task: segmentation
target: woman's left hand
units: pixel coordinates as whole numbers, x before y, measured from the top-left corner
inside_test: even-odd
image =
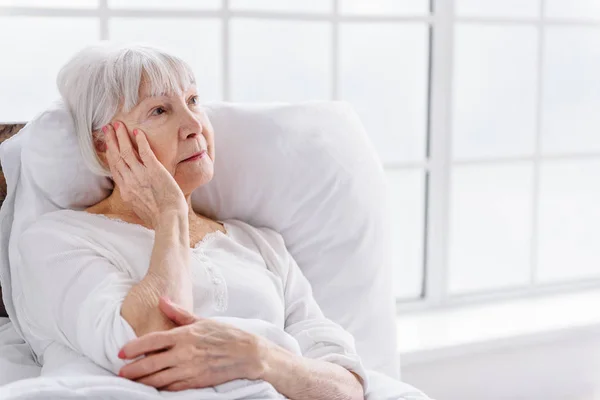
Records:
[[[227,324],[194,316],[161,296],[158,307],[179,326],[167,331],[153,332],[133,340],[125,345],[119,353],[119,357],[125,359],[134,359],[142,355],[146,356],[121,368],[119,376],[163,390],[176,391],[213,386],[237,379],[260,379],[264,371],[260,338],[256,336]]]

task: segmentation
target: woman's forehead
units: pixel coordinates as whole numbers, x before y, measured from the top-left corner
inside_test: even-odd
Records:
[[[140,83],[138,95],[138,104],[148,98],[155,97],[175,97],[184,96],[188,93],[195,92],[196,89],[195,84],[190,84],[185,87],[180,87],[175,89],[166,85],[153,85],[146,79],[142,79]]]

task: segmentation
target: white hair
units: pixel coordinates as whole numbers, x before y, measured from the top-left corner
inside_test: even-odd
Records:
[[[57,85],[61,96],[69,108],[73,118],[79,145],[85,163],[93,173],[103,176],[111,176],[110,171],[102,165],[95,150],[93,132],[98,131],[112,120],[119,110],[129,112],[139,101],[139,88],[143,80],[151,96],[174,93],[179,94],[195,83],[194,75],[189,65],[179,58],[152,46],[138,44],[120,45],[104,42],[97,45],[90,46],[80,51],[62,67],[57,78]]]

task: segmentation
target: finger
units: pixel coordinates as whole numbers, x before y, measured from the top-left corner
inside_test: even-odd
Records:
[[[116,138],[113,126],[110,124],[103,126],[102,130],[105,135],[105,139],[107,147],[106,154],[109,165],[112,169],[113,164],[115,166],[119,156],[119,151],[118,142]]]
[[[177,365],[177,359],[173,351],[166,351],[148,356],[147,356],[139,360],[124,366],[119,372],[119,376],[132,380],[138,379],[144,377],[154,374],[164,369]]]
[[[138,159],[125,124],[120,121],[116,121],[112,124],[115,130],[119,148],[119,153],[120,157],[134,173],[140,172],[140,163]]]
[[[167,349],[175,345],[175,334],[171,331],[157,331],[142,336],[131,341],[121,348],[118,356],[122,359],[131,359],[136,358],[141,355],[144,355],[152,351]]]
[[[170,385],[186,377],[181,376],[182,372],[182,368],[169,368],[150,375],[136,380],[136,382],[144,384],[158,388]]]
[[[164,387],[161,387],[160,390],[173,391],[180,391],[185,390],[193,388],[192,387],[190,382],[185,380],[181,380],[170,384]]]
[[[159,308],[165,315],[179,326],[192,324],[198,320],[198,318],[184,309],[169,300],[165,297],[159,297]]]
[[[124,179],[122,171],[122,168],[119,167],[119,152],[118,143],[116,139],[114,130],[112,125],[108,124],[102,128],[105,136],[107,162],[113,179],[117,185],[122,186],[124,183]]]
[[[136,141],[138,149],[138,153],[142,162],[146,166],[152,166],[159,162],[150,146],[145,134],[141,129],[134,129],[134,137]]]

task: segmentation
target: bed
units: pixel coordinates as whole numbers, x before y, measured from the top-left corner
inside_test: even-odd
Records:
[[[35,363],[28,347],[13,328],[12,324],[8,318],[0,318],[0,398],[21,400],[30,399],[89,398],[106,399],[110,398],[131,400],[144,399],[162,399],[172,397],[180,399],[198,399],[197,395],[192,393],[178,395],[165,392],[159,392],[149,387],[145,386],[116,377],[89,377],[73,376],[69,378],[40,378],[41,367]],[[369,371],[370,388],[366,400],[425,400],[423,393],[400,381],[393,379],[386,375],[373,371]]]
[[[140,399],[162,399],[172,397],[179,399],[198,399],[198,394],[181,392],[177,393],[159,392],[152,388],[116,377],[87,377],[77,374],[67,378],[40,377],[41,367],[35,363],[28,347],[13,328],[12,324],[8,318],[0,318],[0,399],[58,399],[65,398],[74,399],[78,398],[115,399],[135,400]],[[366,400],[423,400],[428,399],[421,392],[402,382],[391,378],[386,375],[373,371],[369,371],[370,388]]]
[[[217,147],[221,152],[214,169],[219,172],[205,190],[194,194],[193,199],[205,214],[223,219],[238,218],[252,223],[271,227],[284,235],[290,251],[313,286],[314,294],[326,315],[348,329],[357,338],[357,348],[368,370],[367,400],[430,400],[425,394],[400,380],[399,373],[389,268],[382,266],[386,243],[381,243],[380,229],[385,225],[386,211],[381,208],[383,172],[360,122],[350,107],[344,103],[320,102],[296,106],[282,105],[245,106],[228,104],[209,105],[210,117],[216,132]],[[202,397],[196,391],[164,392],[113,375],[91,376],[80,370],[76,361],[57,371],[38,365],[28,344],[22,338],[18,322],[0,316],[0,398],[9,400],[74,398],[157,399],[173,397],[179,399],[261,399],[260,394],[241,397],[233,393]],[[268,200],[257,198],[253,207],[237,204],[230,188],[243,188],[250,178],[256,180],[251,190],[261,196],[268,192]],[[8,140],[16,147],[16,135],[22,125],[0,125],[0,141]],[[0,223],[3,234],[16,228],[7,205],[8,199],[0,211]],[[14,315],[6,299],[11,300],[10,268],[0,269],[0,277],[5,285],[3,296],[10,315]],[[280,204],[296,200],[300,196],[311,196],[294,210],[282,208],[280,215],[273,211],[273,200]],[[12,199],[13,207],[30,200],[33,196],[21,186]],[[7,174],[8,192],[3,174],[0,183],[2,199],[17,184],[8,178],[9,171],[3,171]],[[17,136],[32,135],[36,123],[45,118],[43,113]],[[38,151],[47,151],[52,142],[44,144],[41,137],[36,137]],[[311,155],[313,170],[297,168],[305,163],[307,154]],[[295,174],[296,189],[288,190],[290,174]],[[278,224],[289,215],[296,217],[287,226]],[[2,145],[0,155],[5,161],[8,146]],[[244,175],[248,169],[240,166],[247,165],[254,169],[252,176]],[[222,160],[237,160],[236,169]],[[352,234],[354,226],[362,227],[360,234]],[[241,193],[245,204],[252,195]],[[52,140],[64,143],[68,138],[57,137]],[[352,291],[364,292],[362,297],[353,295]],[[0,263],[10,264],[5,254]],[[368,243],[376,243],[375,250],[369,247]],[[347,237],[348,241],[340,242],[339,237]],[[274,142],[279,151],[271,150]],[[319,250],[328,245],[327,253]]]
[[[32,356],[29,348],[15,330],[7,317],[0,317],[0,386],[23,379],[31,378],[39,376],[41,371],[41,366],[37,365]]]

